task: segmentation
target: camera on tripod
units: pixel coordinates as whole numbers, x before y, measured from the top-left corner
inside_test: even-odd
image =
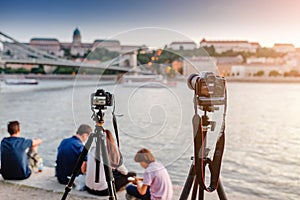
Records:
[[[220,200],[227,200],[227,198],[219,178],[223,153],[224,152],[225,136],[225,119],[227,107],[227,97],[226,82],[225,78],[212,72],[205,72],[205,71],[198,74],[192,74],[188,77],[187,84],[190,89],[194,90],[194,107],[195,113],[192,119],[193,129],[194,151],[193,162],[179,200],[185,200],[189,198],[191,190],[192,192],[192,199],[204,200],[204,191],[212,192],[216,189]],[[210,174],[210,183],[207,187],[206,168],[208,167]],[[198,113],[198,107],[202,111]]]
[[[197,104],[199,105],[200,109],[205,111],[212,112],[217,109],[214,105],[224,105],[226,102],[225,78],[216,74],[212,72],[202,72],[199,74],[192,74],[188,77],[187,84],[190,89],[195,90]]]
[[[111,93],[107,92],[106,92],[102,89],[98,89],[96,92],[91,94],[91,105],[92,109],[106,109],[106,106],[112,106],[113,104],[113,95]]]

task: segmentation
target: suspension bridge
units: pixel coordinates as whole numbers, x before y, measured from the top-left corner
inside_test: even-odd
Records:
[[[4,55],[5,51],[0,54],[0,67],[5,68],[10,65],[31,65],[35,66],[38,65],[54,67],[66,67],[75,68],[96,69],[109,70],[123,73],[127,72],[131,72],[143,74],[153,74],[148,70],[144,69],[133,64],[131,66],[125,67],[120,66],[120,63],[124,61],[125,57],[121,55],[111,60],[103,62],[98,63],[82,62],[77,62],[70,60],[65,59],[48,53],[23,43],[19,42],[15,39],[7,34],[0,31],[0,42],[3,46],[8,44],[16,53],[24,55],[20,57],[14,56]],[[131,56],[136,56],[136,54],[135,54]]]

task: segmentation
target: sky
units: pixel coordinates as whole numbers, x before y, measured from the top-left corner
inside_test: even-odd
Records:
[[[83,42],[92,42],[96,39],[120,39],[122,44],[137,44],[156,45],[175,41],[194,40],[197,44],[203,38],[214,40],[247,40],[251,42],[258,42],[263,46],[271,46],[275,43],[293,43],[296,47],[300,47],[300,10],[300,0],[294,0],[172,0],[89,0],[82,1],[76,0],[32,0],[28,1],[20,0],[0,0],[0,31],[5,33],[22,42],[27,42],[34,37],[47,37],[56,38],[62,42],[71,42],[74,29],[78,27],[81,33]]]

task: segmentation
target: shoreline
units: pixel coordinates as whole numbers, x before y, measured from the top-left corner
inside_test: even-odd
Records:
[[[117,81],[118,75],[86,75],[82,74],[78,75],[74,75],[52,74],[0,74],[0,81],[2,81],[6,79],[17,78],[21,78],[19,79],[25,78],[41,80],[99,80],[101,77],[101,80],[113,81]],[[227,82],[248,83],[300,83],[300,77],[246,77],[242,78],[236,77],[226,77]],[[178,81],[183,81],[182,77],[181,79],[178,79]]]
[[[4,180],[0,174],[0,199],[10,200],[21,199],[40,200],[41,198],[45,200],[60,199],[65,191],[65,187],[63,184],[59,184],[54,174],[54,168],[44,167],[43,172],[39,173],[33,173],[28,179],[22,180]],[[87,191],[79,191],[72,189],[67,198],[76,200],[85,199],[87,200],[100,199],[102,200],[110,198],[107,196],[102,196],[102,197],[89,194]],[[227,199],[233,199],[256,200],[265,200],[269,198],[260,197],[256,195],[247,195],[239,193],[231,194],[233,193],[226,193]],[[173,195],[173,199],[179,199],[183,186],[173,185],[174,194]],[[219,199],[216,191],[211,193],[205,192],[205,199],[210,200]],[[123,190],[116,193],[119,200],[126,200],[125,195],[127,191]]]

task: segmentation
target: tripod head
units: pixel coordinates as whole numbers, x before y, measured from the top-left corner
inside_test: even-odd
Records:
[[[97,109],[99,110],[92,108],[92,111],[93,113],[91,117],[96,123],[98,125],[103,126],[104,122],[104,114],[106,113],[102,112],[102,109],[101,108]]]
[[[207,111],[205,111],[201,118],[202,118],[202,125],[203,131],[204,131],[208,132],[206,131],[210,128],[211,131],[214,131],[216,126],[216,121],[209,121],[209,118],[207,114]]]

